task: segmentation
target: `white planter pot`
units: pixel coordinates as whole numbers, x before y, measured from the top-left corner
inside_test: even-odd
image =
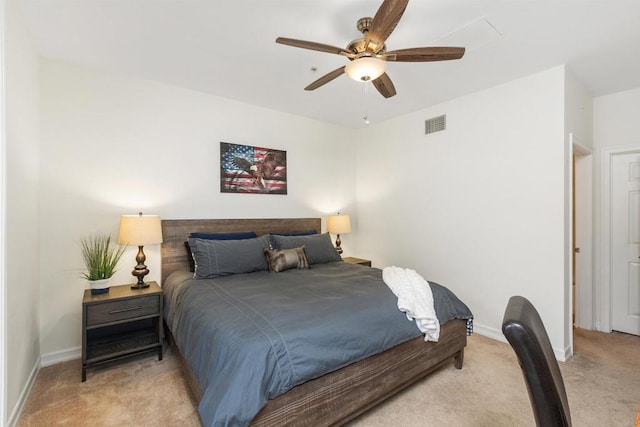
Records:
[[[92,281],[88,281],[90,286],[91,292],[94,295],[106,293],[109,291],[110,283],[111,279],[110,278],[108,279],[104,279]]]

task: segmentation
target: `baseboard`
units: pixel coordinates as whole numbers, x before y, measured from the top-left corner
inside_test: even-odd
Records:
[[[501,342],[508,343],[502,331],[483,325],[474,322],[474,333],[488,337]],[[554,348],[554,354],[557,360],[564,362],[568,360],[571,356],[570,347],[568,346],[563,350]]]
[[[501,342],[508,343],[504,335],[501,330],[499,330],[483,325],[474,322],[473,328],[475,333],[477,333],[486,337],[494,339]]]
[[[38,358],[35,363],[28,378],[27,382],[20,396],[7,421],[7,427],[12,427],[16,426],[27,400],[30,394],[32,388],[35,382],[36,377],[41,365],[41,358]]]
[[[594,324],[594,330],[599,331],[601,331],[601,327],[600,322],[596,321]]]
[[[14,427],[17,423],[23,410],[25,404],[28,398],[40,368],[75,359],[79,359],[81,356],[81,347],[76,347],[70,349],[49,353],[38,358],[32,369],[25,386],[16,404],[7,421],[7,427]]]
[[[81,358],[82,354],[82,347],[75,347],[68,349],[45,354],[41,356],[41,361],[40,366],[43,367],[54,365],[59,363]]]

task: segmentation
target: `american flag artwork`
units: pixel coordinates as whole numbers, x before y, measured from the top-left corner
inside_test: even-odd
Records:
[[[287,194],[287,172],[286,151],[224,142],[220,142],[220,192],[225,193],[281,194]]]

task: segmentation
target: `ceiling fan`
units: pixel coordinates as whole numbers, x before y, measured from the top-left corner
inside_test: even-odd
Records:
[[[326,74],[307,86],[304,90],[315,90],[345,73],[355,80],[362,81],[371,81],[381,95],[388,99],[396,94],[396,90],[390,78],[386,72],[386,62],[390,61],[401,62],[427,62],[459,59],[464,55],[465,47],[422,47],[387,51],[385,42],[395,28],[402,16],[407,6],[409,0],[384,0],[373,18],[367,17],[359,19],[357,23],[357,29],[363,33],[363,37],[353,40],[345,49],[329,45],[313,42],[280,37],[276,38],[276,43],[307,49],[341,55],[349,59],[350,63]]]

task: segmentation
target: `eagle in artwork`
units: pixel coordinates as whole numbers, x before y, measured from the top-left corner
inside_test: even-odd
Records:
[[[262,193],[286,194],[286,151],[276,150],[250,146],[225,143],[221,143],[221,190],[225,192]]]
[[[275,175],[276,167],[282,164],[282,157],[272,152],[268,152],[264,158],[253,163],[245,158],[243,157],[235,157],[230,161],[233,165],[251,175],[252,182],[262,189],[266,188],[265,180],[278,179]]]

